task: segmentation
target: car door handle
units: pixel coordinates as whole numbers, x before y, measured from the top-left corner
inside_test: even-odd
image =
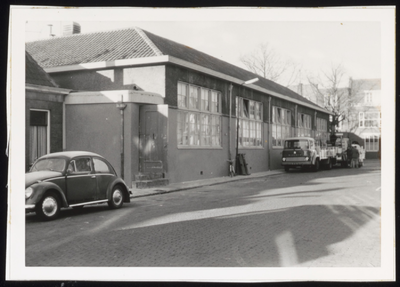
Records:
[[[92,178],[96,178],[96,176],[94,175],[92,176],[90,177]]]

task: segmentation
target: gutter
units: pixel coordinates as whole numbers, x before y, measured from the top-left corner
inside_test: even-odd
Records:
[[[204,73],[239,85],[243,83],[243,79],[239,79],[201,66],[172,56],[165,56],[161,56],[133,59],[127,59],[111,61],[107,61],[64,66],[58,67],[44,68],[45,72],[50,74],[53,73],[68,72],[82,70],[86,70],[103,69],[116,67],[133,66],[155,64],[165,64],[170,63]],[[334,115],[333,113],[321,107],[315,106],[290,97],[250,83],[247,87],[260,92],[294,103],[320,111],[327,114]]]

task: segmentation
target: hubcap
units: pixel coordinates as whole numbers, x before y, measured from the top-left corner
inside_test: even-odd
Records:
[[[51,217],[49,216],[53,216],[57,211],[57,201],[52,197],[47,197],[43,202],[42,206],[42,210],[45,215]]]
[[[113,196],[113,202],[117,205],[119,205],[122,201],[122,194],[120,190],[118,189],[114,191]]]

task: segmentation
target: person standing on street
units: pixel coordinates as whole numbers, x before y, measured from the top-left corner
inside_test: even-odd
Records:
[[[346,151],[347,157],[347,166],[348,166],[352,167],[352,151],[353,151],[351,146],[349,146]]]
[[[359,152],[356,148],[356,147],[353,146],[352,149],[352,158],[351,167],[358,168]]]

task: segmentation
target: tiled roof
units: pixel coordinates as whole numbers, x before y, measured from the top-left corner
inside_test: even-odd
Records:
[[[79,34],[63,37],[59,37],[33,42],[26,43],[26,49],[38,62],[44,68],[97,62],[157,56],[158,54],[144,38],[134,27],[130,29],[84,34]]]
[[[58,37],[50,39],[27,43],[26,46],[27,51],[34,57],[43,68],[56,67],[67,65],[74,65],[88,63],[126,59],[140,58],[156,56],[167,55],[193,63],[198,65],[245,81],[253,78],[258,77],[259,81],[253,84],[280,94],[288,96],[292,98],[316,107],[320,107],[291,90],[276,83],[261,77],[253,73],[186,46],[137,28],[129,28],[122,30],[101,32],[86,34],[80,34],[64,37]]]
[[[58,87],[55,83],[51,78],[39,65],[31,56],[28,52],[26,52],[25,63],[26,69],[26,73],[25,75],[26,79],[26,83],[29,84],[44,86],[51,87]]]

